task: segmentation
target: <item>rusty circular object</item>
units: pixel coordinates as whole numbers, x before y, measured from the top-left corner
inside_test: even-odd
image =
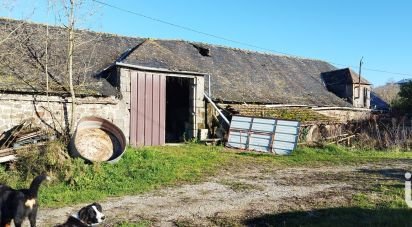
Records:
[[[112,163],[118,161],[124,152],[126,145],[126,140],[122,131],[116,126],[110,122],[104,119],[96,117],[86,117],[81,119],[78,123],[76,131],[71,140],[70,151],[72,156],[77,157],[81,157],[92,162],[101,162],[106,161]]]

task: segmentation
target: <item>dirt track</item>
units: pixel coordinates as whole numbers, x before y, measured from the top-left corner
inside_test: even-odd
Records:
[[[398,161],[396,162],[360,166],[338,167],[300,168],[272,169],[254,166],[221,173],[218,177],[209,178],[203,183],[163,189],[136,196],[127,196],[100,201],[107,216],[106,226],[113,226],[122,221],[132,223],[145,220],[156,226],[175,226],[190,225],[203,226],[224,225],[227,220],[245,220],[268,213],[281,212],[292,210],[309,210],[313,208],[342,206],[348,204],[353,194],[364,190],[367,185],[377,181],[401,177],[410,165],[407,161]],[[71,214],[78,210],[82,205],[55,209],[41,209],[38,216],[39,226],[47,226],[62,222]]]

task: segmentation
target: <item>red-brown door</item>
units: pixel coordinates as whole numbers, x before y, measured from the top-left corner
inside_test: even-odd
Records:
[[[166,93],[166,76],[162,74],[132,71],[131,74],[131,103],[130,144],[134,146],[142,146],[163,145],[165,142],[165,125]]]

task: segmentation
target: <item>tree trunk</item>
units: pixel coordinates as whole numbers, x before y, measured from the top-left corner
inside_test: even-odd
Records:
[[[68,46],[68,66],[67,64],[68,69],[69,83],[71,98],[71,112],[70,131],[69,129],[70,136],[72,136],[74,132],[75,128],[76,116],[76,100],[73,83],[73,63],[74,41],[74,1],[76,0],[70,0],[70,7],[69,22],[68,31],[69,35]]]

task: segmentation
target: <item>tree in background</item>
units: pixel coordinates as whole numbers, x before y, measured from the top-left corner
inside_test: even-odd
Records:
[[[412,114],[412,82],[409,82],[401,84],[399,94],[399,98],[395,103],[394,107],[398,110],[403,113]]]

